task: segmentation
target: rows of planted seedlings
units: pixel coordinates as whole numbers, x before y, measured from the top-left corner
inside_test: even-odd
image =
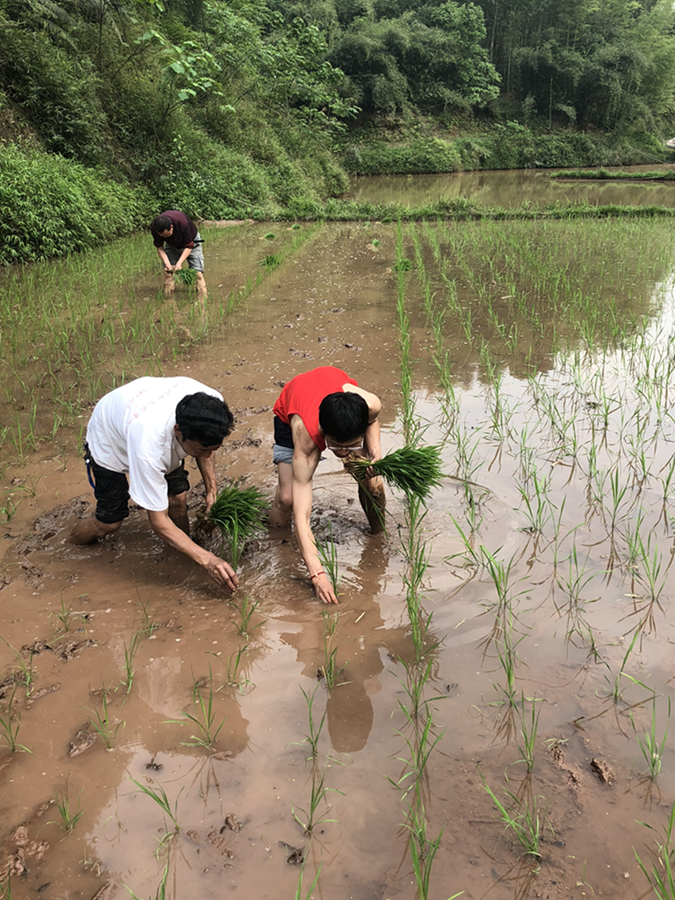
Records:
[[[412,648],[411,658],[398,660],[404,672],[402,681],[404,699],[398,700],[404,723],[399,732],[405,744],[404,755],[400,757],[403,767],[398,777],[388,780],[400,793],[405,818],[404,825],[418,900],[430,898],[432,867],[442,839],[442,828],[433,827],[430,817],[430,788],[428,776],[428,760],[444,734],[434,723],[435,703],[442,699],[437,692],[431,693],[432,675],[438,643],[431,633],[432,614],[424,606],[424,584],[429,562],[429,549],[425,527],[426,507],[424,498],[439,481],[432,476],[427,482],[423,491],[407,491],[405,495],[405,518],[401,541],[404,564],[402,575]],[[412,336],[406,289],[411,264],[404,251],[403,231],[400,225],[397,230],[396,256],[397,320],[399,331],[402,429],[405,445],[423,451],[420,447],[425,431],[416,415],[413,379]]]
[[[253,274],[247,275],[242,285],[226,292],[212,285],[206,302],[195,302],[194,288],[178,285],[173,300],[166,300],[160,287],[161,275],[157,257],[148,236],[120,240],[106,248],[55,262],[34,264],[0,273],[0,404],[8,410],[0,425],[0,448],[21,464],[43,441],[55,441],[62,426],[72,425],[86,408],[114,387],[141,375],[162,375],[162,362],[178,360],[185,349],[207,338],[261,283],[309,239],[319,226],[293,226],[285,239],[269,231],[264,247],[271,252],[261,255],[259,247],[252,256]],[[218,228],[205,229],[206,240],[215,244],[224,237]],[[152,287],[141,297],[138,286],[141,278],[152,281]]]
[[[222,698],[234,692],[243,693],[255,687],[249,677],[249,645],[256,632],[264,623],[257,611],[259,601],[251,599],[244,575],[239,593],[229,604],[233,612],[232,621],[236,634],[235,649],[223,659],[214,653],[206,675],[193,676],[189,702],[178,717],[164,720],[164,725],[179,725],[183,736],[181,746],[204,752],[211,758],[219,749],[219,739],[226,720],[222,707]],[[82,705],[88,719],[71,744],[71,756],[76,756],[97,742],[109,752],[126,741],[126,704],[133,699],[138,654],[144,642],[155,638],[164,602],[152,604],[139,596],[135,631],[122,638],[122,670],[119,678],[108,681],[102,673],[101,686],[89,690],[89,705]],[[209,518],[200,527],[215,529],[234,567],[238,568],[247,542],[264,528],[266,507],[259,489],[236,482],[223,488],[213,505]],[[162,783],[149,774],[141,781],[127,775],[132,788],[154,804],[160,836],[154,853],[162,867],[155,898],[164,898],[169,875],[183,851],[180,842],[183,831],[180,801],[185,785],[170,797]],[[12,753],[32,753],[32,749],[21,740],[21,701],[31,702],[35,688],[33,654],[19,651],[4,640],[3,656],[10,659],[9,675],[4,671],[3,689],[11,691],[0,715],[0,742]],[[51,803],[58,814],[56,822],[67,835],[71,833],[84,813],[80,798],[71,797],[67,783],[55,789]],[[51,616],[55,634],[46,644],[53,646],[81,631],[86,621],[84,614],[61,600],[60,608]],[[12,871],[0,878],[0,897],[12,897]],[[156,753],[145,769],[160,771],[164,766],[154,763]],[[133,898],[137,896],[129,884],[128,889]],[[231,829],[235,831],[241,826],[235,822]]]
[[[669,688],[652,677],[646,646],[668,641],[675,584],[672,549],[675,520],[675,418],[672,414],[672,393],[675,382],[675,245],[672,234],[651,223],[541,223],[524,227],[495,223],[409,226],[406,237],[411,259],[406,265],[400,237],[397,268],[413,268],[420,305],[427,325],[427,347],[439,379],[438,407],[448,469],[462,487],[448,524],[458,548],[447,560],[466,585],[475,580],[482,588],[482,615],[491,623],[479,649],[492,674],[495,695],[483,698],[498,742],[516,750],[502,787],[480,777],[506,835],[538,872],[541,862],[540,841],[553,836],[556,813],[537,778],[536,756],[544,744],[537,734],[547,691],[530,687],[542,678],[525,670],[522,661],[533,631],[548,615],[562,662],[572,656],[593,681],[594,693],[576,724],[592,730],[597,717],[615,716],[617,743],[629,737],[635,748],[635,774],[649,800],[662,771],[670,714]],[[672,897],[674,797],[667,796],[668,818],[657,806],[648,825],[655,830],[655,863],[646,864],[644,851],[635,849],[640,867],[659,897]],[[498,525],[506,505],[521,519],[516,534],[505,535]],[[406,556],[424,566],[424,553],[411,542]],[[524,777],[516,783],[514,766],[519,764]],[[672,771],[663,784],[672,786]]]

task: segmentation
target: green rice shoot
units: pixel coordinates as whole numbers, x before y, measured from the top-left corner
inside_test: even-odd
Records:
[[[405,447],[390,452],[381,459],[373,462],[366,458],[354,457],[345,461],[345,469],[358,481],[362,481],[366,476],[366,469],[371,466],[375,473],[383,477],[388,483],[410,495],[416,496],[423,500],[428,497],[433,489],[441,486],[443,477],[440,450],[439,446],[428,446],[424,447]]]
[[[191,286],[195,284],[197,279],[197,275],[195,270],[188,268],[184,269],[175,270],[175,276],[180,283],[186,286]]]
[[[255,486],[243,487],[238,483],[233,483],[219,493],[209,513],[209,518],[220,529],[223,540],[229,543],[233,567],[237,567],[246,541],[256,533],[264,530],[268,504],[262,492]]]

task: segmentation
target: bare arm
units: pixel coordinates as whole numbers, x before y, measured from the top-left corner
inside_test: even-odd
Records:
[[[194,543],[189,537],[170,520],[167,509],[163,511],[148,511],[148,517],[152,528],[169,546],[183,553],[204,568],[215,583],[231,592],[238,588],[238,580],[234,571],[228,563]]]
[[[190,254],[195,247],[185,247],[182,251],[181,255],[178,260],[175,266],[175,270],[179,270],[185,260]]]
[[[381,459],[382,455],[380,437],[380,426],[378,418],[381,411],[381,402],[377,396],[357,386],[347,384],[343,386],[343,390],[357,393],[365,399],[368,405],[369,415],[369,424],[364,437],[364,449],[358,454],[375,461]],[[375,474],[368,470],[367,475],[371,477]]]
[[[315,539],[310,526],[310,520],[312,508],[312,479],[322,453],[312,441],[299,417],[295,416],[292,421],[292,426],[295,449],[292,463],[293,479],[293,513],[296,538],[304,561],[312,578],[312,582],[318,599],[325,603],[339,603],[326,573],[318,575],[323,569],[317,552]]]
[[[172,266],[168,257],[163,247],[157,247],[156,249],[166,271],[167,270],[171,270]]]

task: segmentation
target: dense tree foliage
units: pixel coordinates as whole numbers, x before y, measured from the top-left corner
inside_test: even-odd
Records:
[[[487,25],[489,57],[503,78],[503,94],[523,104],[525,110],[540,114],[551,120],[558,118],[609,128],[634,125],[650,129],[669,122],[668,129],[675,129],[675,7],[671,0],[503,0],[476,0],[483,9]]]
[[[467,165],[536,164],[574,163],[574,153],[533,143],[532,134],[548,125],[649,132],[675,130],[675,9],[672,0],[129,0],[0,0],[0,155],[8,153],[0,193],[0,236],[11,231],[12,210],[27,206],[49,213],[49,183],[38,184],[40,177],[62,179],[59,206],[67,220],[67,197],[77,206],[94,177],[109,194],[85,205],[93,217],[96,205],[120,211],[127,201],[129,213],[109,217],[121,229],[156,207],[180,207],[195,216],[220,217],[241,214],[272,214],[298,198],[314,203],[346,189],[345,168],[362,171],[352,131],[375,117],[394,124],[467,121],[478,112],[510,138],[508,153],[480,141],[454,145],[428,127],[403,154],[376,150],[380,170],[430,171]],[[102,238],[91,222],[74,242],[79,247]],[[593,163],[596,146],[578,162]],[[60,158],[54,166],[44,155]]]

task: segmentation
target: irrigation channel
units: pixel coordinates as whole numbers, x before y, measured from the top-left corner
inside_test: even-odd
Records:
[[[648,876],[668,858],[667,827],[675,794],[675,733],[667,734],[674,669],[675,363],[675,238],[670,221],[591,221],[320,225],[205,228],[209,305],[202,311],[186,288],[168,306],[157,293],[159,274],[149,238],[140,236],[80,258],[3,273],[2,502],[2,858],[5,897],[94,899],[218,897],[428,900],[601,897],[630,900],[652,895]],[[231,600],[155,537],[137,508],[117,535],[89,549],[67,544],[68,529],[92,502],[77,447],[93,401],[116,383],[145,373],[188,373],[223,391],[239,423],[217,458],[220,478],[246,478],[273,496],[272,407],[284,380],[325,362],[342,367],[382,399],[383,450],[415,442],[441,444],[446,480],[424,508],[390,492],[386,536],[369,536],[352,481],[335,458],[325,458],[315,479],[314,526],[318,538],[333,540],[339,567],[341,605],[320,609],[290,534],[276,539],[265,533],[248,544],[239,568],[241,587]],[[200,509],[200,481],[195,476],[191,510]]]

